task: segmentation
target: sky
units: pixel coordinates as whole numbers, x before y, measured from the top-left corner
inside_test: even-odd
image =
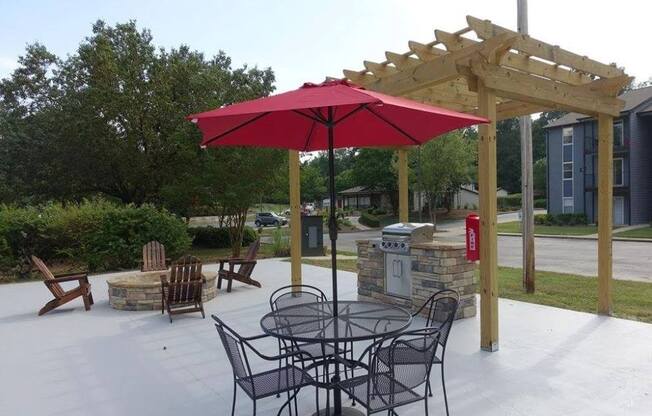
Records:
[[[169,1],[165,0],[43,1],[20,1],[0,0],[0,77],[7,77],[15,67],[27,44],[39,41],[60,57],[74,53],[81,40],[90,34],[92,22],[100,18],[110,24],[135,19],[139,26],[151,29],[155,45],[170,48],[185,44],[210,56],[222,49],[231,57],[235,66],[246,65],[272,68],[276,75],[278,92],[296,88],[306,81],[319,82],[327,76],[342,76],[342,69],[362,69],[363,60],[382,61],[386,50],[402,53],[408,50],[408,39],[426,43],[433,40],[435,28],[452,32],[466,26],[465,16],[470,14],[516,30],[516,0],[328,0],[257,0]],[[650,19],[652,15],[652,0],[529,0],[529,31],[533,37],[605,63],[615,62],[640,81],[652,78],[652,49],[650,45]]]

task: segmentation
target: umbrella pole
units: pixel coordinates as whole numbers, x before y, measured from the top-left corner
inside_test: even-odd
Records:
[[[337,325],[338,307],[337,268],[337,251],[336,244],[338,231],[337,227],[336,212],[337,206],[335,184],[334,149],[333,110],[331,106],[328,109],[328,156],[330,203],[329,228],[329,236],[331,243],[332,290],[333,308],[333,315],[336,322],[334,323],[335,337],[337,338],[338,323]],[[334,388],[334,415],[341,415],[341,392],[339,388]],[[333,382],[337,383],[340,381],[339,372],[339,364],[336,359],[335,364]],[[334,347],[336,356],[339,348],[338,342],[335,342]]]

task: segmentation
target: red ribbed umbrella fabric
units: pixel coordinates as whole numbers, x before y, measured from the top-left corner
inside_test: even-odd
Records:
[[[333,128],[333,148],[419,145],[448,131],[488,121],[483,118],[435,107],[363,89],[342,80],[314,84],[308,83],[296,90],[236,104],[189,116],[188,118],[197,124],[203,134],[202,146],[246,146],[284,148],[302,151],[325,150],[329,148],[328,132],[329,127]],[[329,108],[332,114],[329,119]]]

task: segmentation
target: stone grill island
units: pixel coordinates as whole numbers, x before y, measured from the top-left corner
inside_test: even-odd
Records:
[[[387,279],[392,279],[395,267],[394,260],[388,261],[391,255],[382,249],[384,239],[372,239],[368,240],[357,240],[358,265],[358,299],[363,300],[390,303],[400,305],[415,311],[433,294],[443,289],[453,289],[460,294],[460,303],[456,319],[472,317],[476,315],[476,292],[477,280],[474,274],[476,264],[466,259],[466,249],[464,244],[443,243],[432,240],[411,243],[405,254],[409,269],[403,273],[404,278],[411,279],[409,294],[397,295],[387,291]]]

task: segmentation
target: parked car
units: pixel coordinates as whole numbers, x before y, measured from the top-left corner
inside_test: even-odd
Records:
[[[305,203],[304,206],[304,211],[308,214],[312,214],[315,210],[315,208],[314,203]]]
[[[286,225],[288,222],[287,218],[284,217],[272,212],[262,212],[256,214],[255,223],[256,227],[271,225],[275,226]]]

